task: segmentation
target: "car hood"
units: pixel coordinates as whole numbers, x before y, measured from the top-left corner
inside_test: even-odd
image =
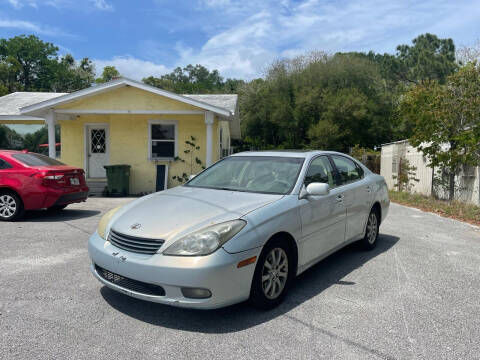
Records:
[[[254,210],[281,199],[283,195],[264,194],[230,191],[179,186],[174,188],[141,198],[120,209],[112,221],[112,227],[115,231],[132,236],[163,239],[167,242],[207,226],[226,221],[237,219]],[[139,224],[138,229],[132,229],[132,224]]]

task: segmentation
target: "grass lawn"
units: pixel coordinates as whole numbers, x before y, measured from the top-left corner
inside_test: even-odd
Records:
[[[390,191],[389,193],[391,201],[401,204],[421,209],[422,210],[435,213],[442,216],[452,218],[480,226],[480,207],[471,204],[467,204],[456,201],[448,202],[450,201],[439,200],[419,194],[411,194],[407,192]]]

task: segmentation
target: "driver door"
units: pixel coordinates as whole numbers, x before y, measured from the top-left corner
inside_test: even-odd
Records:
[[[330,191],[328,195],[320,196],[310,196],[304,199],[299,200],[299,208],[302,227],[302,244],[301,248],[302,258],[302,265],[306,264],[313,261],[344,242],[346,222],[346,207],[344,201],[343,189],[337,187],[337,181],[331,164],[327,156],[319,156],[311,161],[304,182],[304,187],[313,182],[329,183]]]

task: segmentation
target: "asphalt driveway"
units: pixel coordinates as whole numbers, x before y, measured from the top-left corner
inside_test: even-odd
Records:
[[[378,246],[373,252],[363,252],[353,245],[326,259],[299,277],[285,303],[273,311],[261,312],[242,304],[216,311],[198,311],[178,309],[133,299],[103,287],[90,274],[86,245],[89,234],[95,230],[100,217],[107,210],[131,200],[90,198],[86,203],[72,206],[56,215],[41,211],[32,212],[21,222],[0,224],[0,359],[144,359],[148,358],[203,359],[321,359],[480,359],[480,229],[452,220],[393,204],[388,218],[382,226]]]

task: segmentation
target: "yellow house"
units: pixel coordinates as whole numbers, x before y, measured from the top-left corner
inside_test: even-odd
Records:
[[[130,165],[130,194],[139,194],[162,190],[164,186],[172,187],[180,183],[172,177],[199,172],[202,166],[208,166],[231,152],[230,139],[240,137],[237,95],[180,95],[125,78],[119,78],[107,83],[67,94],[57,94],[43,95],[44,101],[34,101],[41,93],[16,93],[0,98],[0,123],[31,123],[46,122],[49,134],[49,156],[55,157],[55,125],[60,125],[61,141],[61,161],[67,164],[84,168],[86,173],[88,183],[96,186],[105,184],[105,165],[122,164]],[[18,114],[6,114],[1,105],[2,100],[10,96],[9,104],[14,103],[13,107],[18,109]],[[21,94],[23,101],[14,101],[15,94]],[[187,144],[193,136],[195,148]],[[195,157],[201,159],[202,165],[197,164]],[[184,151],[193,150],[193,155]]]

